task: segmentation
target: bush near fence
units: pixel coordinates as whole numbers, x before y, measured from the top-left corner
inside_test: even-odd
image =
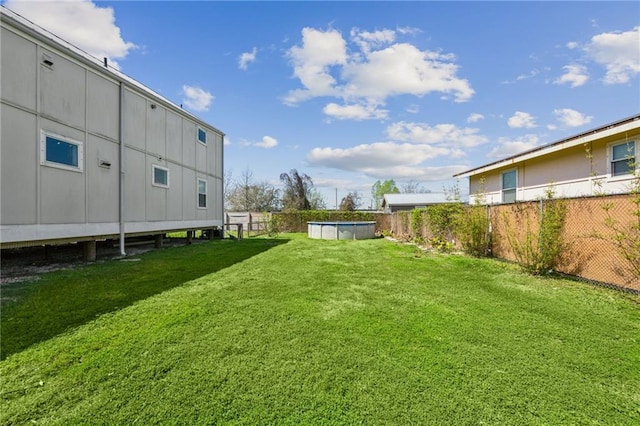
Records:
[[[561,199],[565,209],[564,220],[558,235],[562,248],[553,268],[559,272],[640,292],[640,277],[636,268],[640,262],[640,212],[636,194]],[[488,217],[490,237],[490,253],[497,258],[517,262],[518,257],[515,249],[528,238],[532,238],[531,244],[537,246],[540,234],[540,216],[546,208],[545,204],[558,200],[539,200],[535,201],[477,207],[464,206],[461,218],[469,217],[470,209],[483,209]],[[395,212],[389,219],[389,230],[394,237],[409,241],[416,241],[432,247],[436,235],[429,221],[429,212],[432,206],[411,212]],[[458,249],[462,248],[456,223],[452,222],[450,232],[452,245]]]

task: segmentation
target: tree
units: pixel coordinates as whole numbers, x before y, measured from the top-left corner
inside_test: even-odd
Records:
[[[399,193],[400,192],[396,185],[394,180],[390,179],[383,182],[379,180],[374,183],[371,190],[372,198],[374,199],[377,211],[381,208],[382,202],[385,194]]]
[[[242,174],[239,181],[231,183],[229,187],[229,192],[225,194],[227,210],[232,211],[257,212],[278,210],[280,202],[278,189],[266,181],[254,182],[253,175],[251,171],[247,169]]]
[[[350,192],[344,197],[342,199],[339,206],[339,210],[346,211],[356,211],[359,207],[361,202],[361,198],[357,191],[353,191],[355,192]]]
[[[429,193],[432,191],[426,188],[418,182],[413,180],[409,180],[406,184],[402,186],[401,191],[403,193]]]
[[[285,210],[311,210],[311,204],[309,199],[312,194],[313,186],[312,179],[307,175],[298,173],[297,169],[292,169],[289,174],[283,172],[280,176],[280,179],[284,186],[283,191],[282,203]]]
[[[322,210],[326,209],[326,202],[324,197],[315,187],[310,190],[309,198],[310,208],[312,210]]]

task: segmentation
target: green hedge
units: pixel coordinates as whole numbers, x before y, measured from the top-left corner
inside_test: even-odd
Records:
[[[322,221],[376,221],[376,232],[381,232],[388,229],[388,214],[377,212],[345,211],[319,210],[301,210],[299,211],[292,211],[273,213],[271,218],[270,229],[271,233],[302,232],[307,232],[307,222]]]

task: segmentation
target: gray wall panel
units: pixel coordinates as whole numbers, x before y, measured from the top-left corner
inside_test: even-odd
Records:
[[[176,114],[170,111],[167,111],[167,123],[166,146],[166,152],[167,158],[173,161],[181,163],[182,161],[182,118]]]
[[[151,173],[145,166],[145,154],[126,147],[125,152],[125,221],[145,221],[146,217],[146,205],[145,194],[148,186],[151,182],[147,180]]]
[[[215,160],[214,175],[218,177],[223,177],[223,140],[222,136],[216,134],[215,156]]]
[[[146,101],[144,98],[129,90],[125,90],[124,101],[124,136],[125,144],[144,150],[146,143],[146,138],[145,134],[146,130]]]
[[[111,81],[92,72],[88,72],[87,77],[87,122],[88,130],[95,133],[106,136],[115,140],[119,139],[119,85]]]
[[[0,35],[0,47],[3,57],[12,58],[9,60],[3,60],[1,66],[1,95],[3,99],[32,110],[36,109],[36,88],[37,52],[35,44],[3,28]]]
[[[147,141],[146,148],[148,153],[156,154],[166,159],[166,111],[163,107],[156,106],[155,109],[148,108],[147,114],[146,131],[146,137]]]
[[[37,184],[38,144],[39,136],[36,130],[36,116],[3,104],[0,112],[2,121],[0,140],[0,176],[1,212],[2,224],[35,224],[36,220]]]
[[[88,179],[88,189],[87,193],[88,205],[88,222],[98,223],[103,222],[119,222],[119,169],[118,165],[119,151],[119,145],[104,139],[89,135],[85,156],[86,171]],[[111,166],[109,168],[98,166],[101,160],[110,162]]]
[[[214,151],[207,148],[209,147],[203,145],[200,143],[196,143],[196,170],[200,172],[207,173],[208,169],[207,167],[209,162],[207,157]]]
[[[44,53],[50,56],[53,63],[51,67],[40,66],[40,113],[77,127],[85,127],[86,70],[80,66],[50,51],[43,49]]]
[[[195,145],[197,144],[196,139],[196,128],[195,124],[187,120],[183,120],[183,135],[182,139],[183,147],[183,163],[188,166],[195,168],[196,162],[196,156]]]
[[[46,166],[41,166],[40,173],[40,190],[41,206],[40,223],[47,224],[60,224],[83,223],[86,221],[85,209],[86,208],[85,185],[85,172],[80,172],[72,171]]]
[[[196,191],[197,181],[195,172],[189,169],[184,168],[183,171],[182,199],[183,207],[183,220],[192,220],[196,218]]]
[[[182,220],[182,202],[183,176],[182,167],[174,164],[169,163],[171,182],[170,188],[167,191],[167,220]]]

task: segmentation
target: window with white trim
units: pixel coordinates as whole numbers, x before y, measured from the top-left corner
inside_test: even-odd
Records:
[[[636,145],[635,141],[624,142],[610,145],[610,151],[609,155],[610,161],[610,172],[611,176],[617,176],[633,174],[637,165],[636,160]]]
[[[197,141],[205,145],[207,144],[207,134],[205,130],[199,127],[198,126],[197,133]]]
[[[207,180],[198,178],[197,180],[198,198],[198,208],[207,208]]]
[[[43,165],[60,168],[68,170],[82,172],[83,170],[83,143],[79,141],[66,137],[47,132],[41,131],[40,148],[40,163]]]
[[[517,169],[513,169],[502,173],[501,177],[502,185],[502,203],[512,203],[516,201],[517,175]]]
[[[164,188],[169,188],[169,169],[161,166],[156,165],[152,165],[152,185]]]

